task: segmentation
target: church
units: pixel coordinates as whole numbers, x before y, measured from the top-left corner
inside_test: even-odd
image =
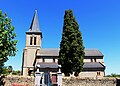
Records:
[[[35,73],[36,69],[36,65],[40,65],[40,72],[43,72],[50,73],[51,77],[52,75],[52,80],[54,83],[56,82],[55,77],[58,77],[56,76],[56,72],[58,72],[59,67],[58,63],[59,49],[60,48],[53,49],[55,48],[44,48],[40,47],[43,45],[41,45],[42,41],[42,32],[40,30],[39,24],[37,11],[35,9],[35,11],[32,21],[31,25],[28,31],[26,31],[26,43],[25,47],[23,51],[22,66],[22,75],[25,76],[30,76]],[[84,59],[83,71],[78,75],[81,77],[95,77],[99,76],[101,77],[105,76],[105,70],[104,59],[104,55],[97,49],[86,49],[84,50],[85,54]],[[63,75],[64,77],[64,74]]]

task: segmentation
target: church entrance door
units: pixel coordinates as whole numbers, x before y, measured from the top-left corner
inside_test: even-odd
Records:
[[[44,72],[44,82],[46,86],[52,86],[50,74],[49,72]]]

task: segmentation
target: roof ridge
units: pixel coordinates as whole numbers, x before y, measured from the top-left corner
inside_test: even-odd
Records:
[[[40,48],[43,49],[47,49],[45,50],[50,49],[58,49],[59,50],[61,48]]]
[[[96,48],[85,48],[85,50],[99,50]]]
[[[95,50],[100,51],[96,48],[86,48],[83,50]],[[43,49],[61,49],[59,48],[40,48]]]

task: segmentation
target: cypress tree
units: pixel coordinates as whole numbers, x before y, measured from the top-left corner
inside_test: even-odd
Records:
[[[82,35],[80,31],[79,30],[79,26],[75,19],[75,16],[74,18],[72,10],[67,10],[65,11],[64,20],[63,31],[62,35],[62,39],[60,45],[59,58],[58,63],[61,64],[62,68],[61,67],[63,74],[64,72],[65,76],[68,76],[74,72],[76,73],[73,75],[78,76],[78,74],[82,71],[83,67],[84,50],[84,49],[82,37]]]

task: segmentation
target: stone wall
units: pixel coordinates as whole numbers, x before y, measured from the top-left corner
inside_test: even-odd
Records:
[[[15,76],[11,76],[13,77],[8,76],[6,77],[4,77],[0,79],[0,86],[34,86],[34,77],[29,77]]]
[[[89,78],[72,78],[74,77],[68,78],[67,77],[65,78],[64,76],[63,81],[63,86],[120,86],[120,83],[118,83],[116,82],[120,80],[118,78],[118,80],[115,78],[103,78],[99,79]]]
[[[62,86],[120,86],[120,79],[116,78],[105,78],[107,77],[98,79],[90,78],[81,78],[77,77],[79,78],[71,77],[63,77],[62,81],[63,80]],[[11,76],[13,77],[8,76],[8,77],[1,78],[0,76],[0,86],[34,86],[34,77],[29,77],[15,76]]]

